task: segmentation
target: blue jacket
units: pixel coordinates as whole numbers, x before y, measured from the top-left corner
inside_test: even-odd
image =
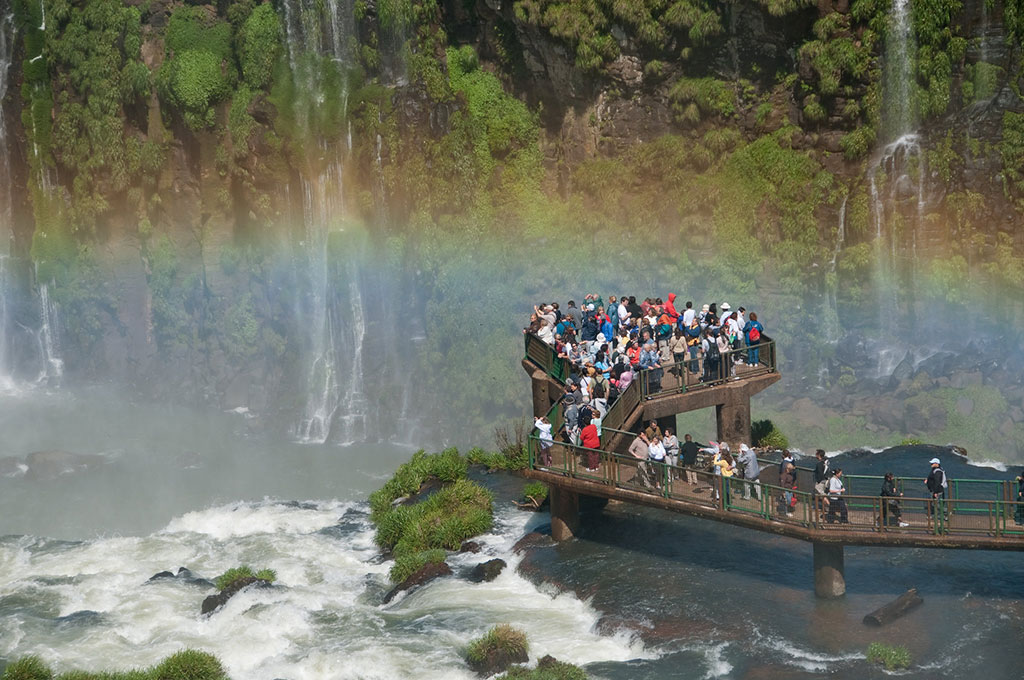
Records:
[[[764,329],[762,325],[759,321],[748,321],[744,328],[744,333],[746,342],[748,345],[751,344],[750,333],[751,330],[756,327],[763,338],[764,333]]]

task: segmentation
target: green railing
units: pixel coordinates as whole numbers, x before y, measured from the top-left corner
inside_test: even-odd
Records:
[[[569,376],[569,362],[558,356],[554,348],[546,343],[534,334],[528,332],[524,335],[525,349],[525,357],[544,370],[550,376],[563,384]]]
[[[776,360],[775,341],[767,339],[762,341],[756,346],[759,355],[757,365],[745,362],[750,356],[751,347],[729,350],[722,354],[716,365],[707,368],[702,357],[662,365],[660,379],[656,379],[656,369],[637,369],[637,379],[641,387],[641,399],[647,399],[658,396],[682,393],[689,390],[720,385],[729,381],[746,379],[777,371]],[[744,359],[744,363],[738,363],[736,359]]]
[[[534,430],[528,441],[531,468],[538,470],[717,509],[726,512],[753,515],[766,520],[837,532],[847,530],[943,535],[969,535],[1024,538],[1024,526],[1016,524],[1015,519],[1024,516],[1024,503],[1009,500],[953,498],[936,500],[929,497],[881,497],[877,495],[847,493],[842,496],[847,508],[847,523],[842,523],[837,503],[807,490],[783,488],[775,484],[761,482],[756,484],[738,477],[725,477],[708,471],[637,459],[629,455],[557,442],[551,447],[551,464],[541,465],[537,457],[540,442]],[[857,476],[857,483],[843,475],[848,488],[873,481],[881,485],[881,477]],[[1003,482],[988,480],[963,480],[976,488],[978,484],[989,484],[992,491]],[[778,463],[769,461],[761,475],[778,469]],[[634,435],[609,428],[602,428],[604,434]],[[597,462],[597,471],[586,469],[592,462]],[[804,473],[814,473],[808,468],[799,468]]]

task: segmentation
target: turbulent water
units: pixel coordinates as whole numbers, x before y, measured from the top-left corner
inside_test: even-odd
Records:
[[[372,678],[473,678],[459,656],[464,643],[496,623],[509,622],[527,631],[533,660],[547,654],[582,665],[594,678],[851,678],[879,676],[864,658],[864,648],[874,639],[907,645],[916,660],[910,678],[1014,677],[1023,658],[1024,596],[1019,554],[847,548],[847,598],[836,602],[816,601],[811,588],[811,549],[806,543],[617,503],[584,518],[580,540],[515,557],[510,548],[524,532],[548,523],[548,515],[523,513],[510,505],[524,482],[507,474],[478,477],[496,492],[497,527],[481,539],[484,552],[451,558],[456,573],[495,555],[512,566],[490,585],[443,578],[383,606],[389,565],[376,551],[365,499],[410,452],[390,445],[318,446],[251,437],[249,414],[203,412],[128,404],[117,394],[98,390],[77,394],[32,390],[0,402],[0,461],[7,460],[0,492],[0,661],[37,653],[57,668],[120,668],[151,664],[186,645],[217,653],[236,680]],[[206,579],[241,563],[276,569],[279,582],[271,589],[244,592],[211,617],[199,616],[200,601],[213,589],[172,580],[147,582],[156,573],[184,566]],[[836,460],[852,473],[919,472],[930,448],[840,454]],[[880,632],[861,625],[860,618],[912,585],[926,598],[923,608]],[[949,459],[945,466],[953,477],[1004,478],[1017,473]],[[61,450],[81,458],[59,458],[68,469],[28,465],[32,451]]]

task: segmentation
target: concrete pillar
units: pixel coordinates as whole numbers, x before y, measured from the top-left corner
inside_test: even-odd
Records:
[[[845,595],[844,556],[843,545],[813,542],[813,560],[815,595],[821,598],[837,598]]]
[[[552,537],[557,541],[563,541],[573,538],[579,527],[579,497],[577,493],[555,486],[551,486],[549,492]]]
[[[549,390],[550,384],[548,379],[532,378],[532,391],[534,411],[534,417],[540,417],[546,415],[550,410],[553,403],[550,396]]]
[[[716,413],[718,441],[728,442],[735,452],[740,443],[749,443],[751,423],[749,396],[745,394],[739,395],[731,395],[725,403],[716,405]]]

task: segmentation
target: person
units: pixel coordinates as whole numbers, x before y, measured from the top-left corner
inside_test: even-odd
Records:
[[[660,437],[656,436],[652,438],[648,447],[648,456],[650,461],[656,465],[653,466],[655,488],[661,489],[661,483],[663,466],[666,461],[666,450]]]
[[[787,449],[783,449],[782,454],[782,459],[780,462],[779,473],[782,474],[787,464],[793,465],[795,472],[795,464],[793,456],[791,452]]]
[[[759,479],[760,471],[760,467],[755,454],[744,442],[740,447],[740,451],[737,460],[739,466],[742,472],[743,486],[743,499],[748,501],[751,497],[751,488],[754,488],[754,494],[759,502],[761,499],[761,489]]]
[[[791,490],[796,486],[795,466],[790,462],[784,462],[781,466],[779,478],[779,486],[785,490],[779,498],[779,515],[792,516],[795,497]]]
[[[846,491],[842,480],[842,469],[837,467],[828,483],[829,505],[829,509],[826,518],[827,523],[833,524],[836,520],[836,513],[839,512],[839,524],[849,524],[847,503],[842,495]]]
[[[721,476],[721,483],[725,498],[725,505],[730,504],[730,488],[732,477],[736,474],[737,466],[727,447],[723,443],[720,448],[713,461],[716,474]],[[719,497],[716,487],[716,499]]]
[[[581,444],[587,450],[584,452],[585,460],[585,467],[588,472],[597,472],[599,468],[600,458],[600,440],[596,426],[587,416],[587,423],[582,429],[580,433]]]
[[[814,491],[821,513],[827,509],[828,502],[827,493],[827,486],[828,480],[831,475],[830,464],[823,449],[817,449],[815,453],[817,461],[814,471]]]
[[[680,445],[678,439],[674,434],[672,428],[665,428],[664,433],[663,444],[666,451],[666,459],[669,465],[676,467],[679,465],[679,457]]]
[[[1015,479],[1018,485],[1017,494],[1017,503],[1015,513],[1015,523],[1018,525],[1024,525],[1024,472]]]
[[[758,346],[761,341],[764,330],[762,325],[758,320],[758,315],[754,312],[750,312],[748,320],[743,329],[748,348],[747,357],[747,363],[752,366],[757,366],[759,362],[759,351]]]
[[[628,450],[630,455],[639,460],[646,460],[649,456],[649,452],[648,439],[645,433],[641,433],[636,437],[635,437]]]
[[[552,425],[545,416],[542,416],[536,419],[535,426],[539,433],[538,441],[539,447],[539,464],[543,466],[551,466],[552,460],[550,449],[553,444]]]
[[[682,381],[683,375],[683,363],[686,358],[686,354],[688,347],[688,341],[682,329],[676,328],[668,344],[668,348],[671,354],[673,365],[670,372]]]
[[[925,479],[925,483],[934,503],[928,505],[928,511],[929,517],[932,513],[933,505],[937,506],[942,509],[948,484],[945,473],[938,458],[932,458],[930,461],[931,469],[929,476]]]
[[[894,474],[887,471],[884,477],[880,494],[885,499],[882,503],[882,521],[885,526],[896,526],[905,527],[910,525],[901,520],[901,509],[898,501],[895,499],[904,495],[897,488]]]
[[[648,371],[648,377],[647,386],[650,393],[659,392],[661,389],[662,369],[660,361],[660,355],[653,340],[647,339],[644,344],[643,349],[639,357],[639,367]]]
[[[700,382],[711,382],[716,381],[721,377],[720,370],[721,355],[718,346],[714,331],[707,329],[704,334],[704,338],[701,344],[703,356],[704,372]]]
[[[656,420],[653,419],[649,421],[648,427],[644,430],[644,434],[645,434],[648,441],[652,440],[656,437],[661,439],[662,432]]]
[[[726,327],[724,327],[718,332],[716,340],[721,362],[723,363],[723,367],[719,375],[723,380],[727,378],[736,378],[736,372]]]
[[[697,475],[695,469],[697,463],[700,446],[692,440],[692,435],[688,433],[684,435],[684,442],[681,446],[682,464],[686,471],[686,479],[688,483],[695,485],[698,483]]]
[[[689,327],[692,321],[696,320],[696,312],[693,308],[693,301],[687,301],[685,305],[685,310],[683,313],[681,324],[684,328]]]

